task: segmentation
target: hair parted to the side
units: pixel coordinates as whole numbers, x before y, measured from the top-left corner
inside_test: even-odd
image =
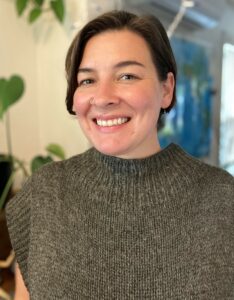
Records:
[[[71,114],[75,114],[72,109],[73,105],[73,97],[78,85],[77,80],[77,72],[81,62],[86,44],[92,37],[105,31],[126,29],[135,33],[144,38],[150,50],[152,58],[154,64],[160,80],[162,81],[166,80],[169,72],[172,72],[176,83],[177,69],[175,59],[165,29],[159,20],[154,16],[148,15],[144,16],[140,16],[124,11],[111,11],[101,15],[87,23],[78,33],[75,37],[68,51],[66,58],[67,91],[66,100],[67,109]],[[172,102],[165,112],[169,112],[174,105],[176,100],[176,89],[175,87],[173,94]]]

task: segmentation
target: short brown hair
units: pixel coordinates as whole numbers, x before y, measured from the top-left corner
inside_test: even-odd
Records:
[[[166,80],[169,72],[173,73],[176,82],[177,69],[175,59],[165,29],[159,20],[154,16],[149,15],[147,16],[140,16],[124,11],[111,11],[101,15],[87,23],[78,33],[75,37],[68,51],[66,59],[67,88],[66,103],[67,109],[71,114],[75,114],[72,109],[73,105],[73,96],[77,87],[77,72],[82,59],[85,47],[89,39],[96,35],[106,31],[127,29],[143,37],[149,47],[156,70],[161,81]],[[166,110],[168,113],[173,106],[176,100],[176,88],[174,88],[173,96],[171,104]]]

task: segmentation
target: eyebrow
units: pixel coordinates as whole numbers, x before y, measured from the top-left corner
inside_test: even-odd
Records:
[[[144,68],[146,67],[141,63],[137,61],[131,60],[127,60],[129,61],[122,61],[114,65],[114,69],[116,69],[132,65],[136,65]],[[95,72],[95,69],[86,67],[82,68],[79,68],[77,73],[88,73]]]
[[[131,65],[135,65],[143,67],[145,67],[143,64],[137,61],[131,60],[127,60],[129,61],[123,61],[118,63],[113,67],[115,68],[119,68]]]

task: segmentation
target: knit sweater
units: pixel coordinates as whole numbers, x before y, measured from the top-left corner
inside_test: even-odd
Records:
[[[43,167],[28,180],[24,187],[7,205],[7,216],[10,235],[20,268],[32,300],[51,300],[64,299],[95,300],[100,299],[139,300],[146,299],[169,300],[234,300],[234,178],[221,169],[209,166],[186,154],[179,146],[172,144],[158,153],[143,159],[124,159],[103,155],[93,148],[81,154],[64,161],[50,164]]]

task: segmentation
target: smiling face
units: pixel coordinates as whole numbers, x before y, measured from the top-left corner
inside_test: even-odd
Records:
[[[159,151],[160,147],[158,142],[156,126],[159,114],[161,108],[167,108],[170,104],[172,97],[174,85],[174,79],[172,74],[168,72],[168,77],[166,81],[160,82],[147,45],[142,37],[128,30],[119,30],[117,31],[108,31],[99,34],[93,37],[87,42],[78,72],[77,78],[78,84],[73,100],[73,109],[77,116],[81,127],[93,146],[99,151],[105,154],[125,158],[142,158],[153,154]]]

